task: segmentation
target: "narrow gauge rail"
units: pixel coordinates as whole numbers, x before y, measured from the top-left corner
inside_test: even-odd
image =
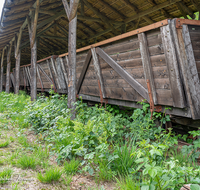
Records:
[[[81,97],[85,100],[137,108],[142,108],[137,102],[146,99],[150,104],[152,109],[158,111],[165,112],[174,116],[179,116],[179,122],[184,121],[189,123],[194,126],[198,126],[200,118],[200,82],[199,78],[200,66],[200,21],[183,19],[167,19],[150,25],[109,39],[77,50],[77,55],[76,70],[77,74],[76,79],[76,89],[77,97]],[[71,84],[68,83],[68,59],[68,53],[59,56],[54,55],[41,60],[37,62],[37,88],[39,92],[44,91],[50,91],[52,84],[54,90],[60,93],[67,93],[67,89]],[[20,89],[30,89],[30,83],[31,79],[30,70],[30,65],[25,65],[20,67]],[[11,74],[11,87],[15,87],[15,69]],[[167,106],[172,109],[164,110]],[[5,75],[3,84],[5,88]]]

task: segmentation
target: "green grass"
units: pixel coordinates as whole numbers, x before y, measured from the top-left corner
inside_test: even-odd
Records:
[[[37,157],[36,159],[35,156],[31,155],[30,156],[26,155],[21,156],[18,160],[17,163],[22,169],[28,169],[26,168],[35,169],[38,163]]]
[[[77,172],[80,165],[80,161],[75,159],[74,157],[73,159],[68,162],[66,161],[64,164],[64,170],[67,175],[73,175]]]
[[[6,169],[2,169],[4,170],[0,172],[0,184],[4,184],[8,181],[11,176],[13,171],[9,168],[4,168]]]
[[[23,135],[22,135],[18,137],[18,141],[22,146],[27,148],[27,147],[31,146],[30,145],[27,138]]]
[[[45,183],[50,183],[54,182],[59,181],[59,180],[61,177],[62,173],[60,169],[58,168],[50,168],[49,170],[48,168],[45,172],[45,174],[38,173],[37,178],[40,182]]]
[[[0,141],[0,148],[3,148],[8,146],[9,145],[9,141],[8,141],[1,143]]]
[[[140,185],[137,181],[134,180],[131,176],[127,176],[123,177],[119,176],[121,177],[118,179],[116,177],[116,183],[117,181],[116,187],[117,185],[118,189],[125,190],[141,190]]]

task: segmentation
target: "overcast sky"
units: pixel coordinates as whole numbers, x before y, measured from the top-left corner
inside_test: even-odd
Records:
[[[0,16],[1,18],[1,14],[4,3],[5,0],[0,0]]]

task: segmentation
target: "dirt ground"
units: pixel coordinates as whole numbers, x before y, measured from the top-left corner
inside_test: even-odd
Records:
[[[38,172],[42,172],[44,168],[38,167],[34,169],[23,169],[13,164],[21,155],[25,154],[29,154],[28,148],[24,148],[22,144],[19,143],[19,137],[24,134],[27,139],[29,143],[37,143],[41,145],[38,136],[34,135],[35,134],[27,129],[19,131],[19,129],[9,126],[5,126],[0,124],[0,143],[7,141],[9,142],[8,146],[0,148],[0,172],[5,168],[10,168],[12,171],[12,175],[5,184],[0,184],[0,189],[17,190],[59,190],[63,189],[72,190],[112,190],[116,189],[114,183],[108,183],[106,182],[98,184],[95,179],[95,178],[86,174],[75,175],[70,179],[63,172],[61,179],[57,182],[50,184],[41,183],[37,178]],[[56,158],[53,154],[48,160],[51,166],[57,166]]]

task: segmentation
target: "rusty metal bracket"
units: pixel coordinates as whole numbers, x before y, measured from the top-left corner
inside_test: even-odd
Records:
[[[154,110],[156,112],[161,112],[162,110],[162,106],[158,105],[160,106],[155,106],[154,103],[152,93],[150,84],[150,80],[148,78],[147,81],[147,85],[148,91],[150,102],[150,106],[151,116],[151,120],[152,118]]]
[[[102,93],[100,81],[98,79],[98,83],[100,95],[100,98],[101,108],[104,102],[105,104],[105,108],[108,102],[108,99],[104,98],[103,99],[103,94]]]

